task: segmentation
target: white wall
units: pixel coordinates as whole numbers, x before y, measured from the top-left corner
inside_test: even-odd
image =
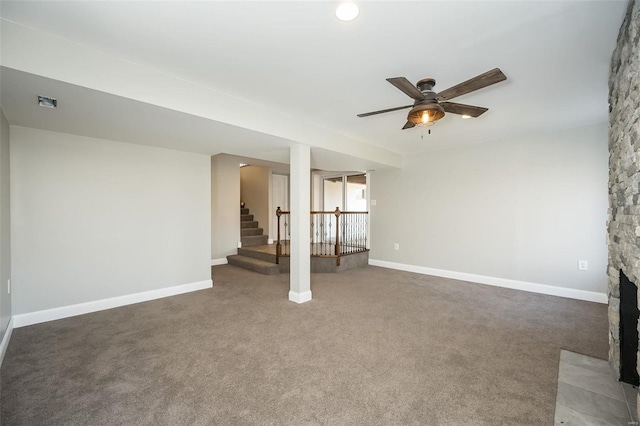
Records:
[[[250,209],[250,214],[254,214],[254,220],[259,222],[259,227],[264,228],[264,235],[270,235],[270,200],[271,170],[268,168],[256,166],[247,166],[240,169],[240,193],[241,201],[245,202],[245,207]]]
[[[11,144],[12,284],[14,315],[202,281],[210,280],[210,165],[208,156],[18,127],[11,127]]]
[[[311,198],[312,202],[311,209],[313,211],[323,211],[323,197],[322,199],[323,191],[323,181],[324,183],[322,172],[315,171],[310,175],[312,175],[311,180],[312,180],[311,187],[312,191]]]
[[[236,157],[222,154],[211,157],[211,261],[223,260],[228,255],[237,254],[237,246],[240,241],[240,174],[239,161]]]
[[[10,223],[10,160],[9,156],[10,136],[10,130],[9,125],[3,111],[0,108],[0,342],[5,333],[12,314],[12,306],[11,297],[8,291],[8,281],[11,277],[11,246]]]
[[[608,178],[607,123],[593,125],[468,147],[455,148],[407,156],[402,170],[372,173],[371,198],[377,202],[371,209],[371,258],[391,262],[604,293],[606,289],[607,246],[605,241],[608,198],[607,182]],[[589,260],[589,271],[577,271],[578,259]],[[394,243],[399,243],[400,251],[393,250]]]

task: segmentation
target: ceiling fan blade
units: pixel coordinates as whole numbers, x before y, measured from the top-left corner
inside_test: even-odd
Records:
[[[475,118],[481,115],[489,109],[487,108],[474,106],[451,102],[439,102],[446,112],[451,113],[463,115],[467,115]]]
[[[421,91],[408,80],[404,77],[396,77],[394,78],[387,78],[386,80],[390,83],[413,99],[418,100],[424,100],[425,98]]]
[[[506,80],[506,77],[498,67],[494,69],[472,78],[464,82],[438,93],[437,98],[440,101],[453,99],[454,98],[474,91],[494,84]]]
[[[415,124],[409,121],[408,120],[404,126],[403,126],[402,130],[411,128],[415,127]]]
[[[382,110],[359,114],[356,115],[360,118],[378,114],[390,112],[408,108],[413,107],[413,105],[409,105],[405,106],[398,107]]]

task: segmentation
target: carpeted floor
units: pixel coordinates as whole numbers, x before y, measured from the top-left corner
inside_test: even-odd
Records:
[[[288,275],[264,276],[230,266],[213,267],[214,288],[192,293],[14,330],[1,372],[1,420],[3,425],[178,425],[196,424],[361,425],[421,424],[426,425],[553,425],[560,348],[601,358],[607,358],[607,306],[372,267],[368,267],[337,274],[313,274],[312,281],[313,300],[301,306],[287,301]]]

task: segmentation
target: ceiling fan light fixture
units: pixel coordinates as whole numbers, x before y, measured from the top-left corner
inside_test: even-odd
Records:
[[[469,119],[473,117],[470,115],[463,114],[462,116],[461,114],[461,118],[464,119]]]
[[[359,8],[355,3],[351,2],[345,2],[340,4],[337,8],[335,13],[337,18],[342,21],[348,22],[354,19],[358,16],[359,12]]]
[[[444,117],[445,113],[443,107],[436,103],[417,105],[412,108],[408,115],[407,120],[419,127],[425,127],[433,125],[437,121]]]

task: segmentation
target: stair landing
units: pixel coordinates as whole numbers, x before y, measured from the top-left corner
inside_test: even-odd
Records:
[[[237,255],[227,256],[229,264],[245,268],[244,264],[248,264],[247,258],[261,261],[260,268],[266,268],[265,263],[270,264],[274,267],[265,272],[253,267],[245,267],[258,273],[271,274],[276,270],[281,273],[288,273],[290,270],[290,257],[280,257],[280,264],[276,264],[276,244],[255,246],[239,248]],[[340,266],[336,266],[336,258],[311,256],[311,261],[310,268],[312,273],[333,273],[340,272],[368,265],[369,250],[361,252],[341,256],[340,261]],[[252,266],[256,266],[255,262]]]

